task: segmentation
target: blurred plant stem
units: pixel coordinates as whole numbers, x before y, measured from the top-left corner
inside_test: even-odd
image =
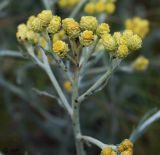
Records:
[[[53,10],[52,9],[54,5],[57,1],[58,0],[42,0],[43,6],[44,4],[45,9],[49,10]]]
[[[144,116],[140,122],[137,127],[130,136],[130,140],[134,143],[136,142],[139,137],[143,134],[148,127],[152,125],[152,123],[153,123],[158,120],[160,119],[160,110],[159,110],[156,112],[152,110],[150,111],[145,115]]]
[[[81,0],[79,4],[78,2],[78,4],[72,12],[69,17],[72,18],[73,18],[78,14],[80,10],[87,1],[88,0]]]
[[[98,140],[94,138],[89,136],[86,136],[82,135],[84,136],[79,136],[79,138],[85,141],[93,144],[97,146],[102,149],[106,147],[112,147],[113,150],[117,150],[117,146],[113,145],[111,145],[105,144]]]

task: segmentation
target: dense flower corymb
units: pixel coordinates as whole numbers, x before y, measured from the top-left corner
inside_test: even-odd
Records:
[[[21,24],[18,26],[18,30],[16,35],[19,42],[24,43],[26,42],[32,44],[38,45],[46,49],[50,46],[50,40],[53,44],[53,51],[59,56],[63,58],[67,55],[70,46],[64,42],[64,40],[74,42],[81,47],[80,45],[85,46],[90,46],[95,43],[95,40],[101,44],[101,49],[104,50],[104,49],[115,58],[124,59],[127,55],[133,51],[137,50],[141,47],[142,43],[142,39],[136,34],[130,30],[126,30],[123,32],[116,32],[112,35],[110,32],[110,26],[106,23],[102,23],[98,24],[96,17],[92,16],[82,16],[80,22],[75,21],[73,18],[66,18],[61,21],[60,17],[52,14],[50,10],[45,10],[41,12],[36,16],[32,16],[28,18],[27,24]],[[45,46],[41,46],[40,42],[40,38],[44,38],[45,40]],[[113,1],[108,1],[111,2]]]

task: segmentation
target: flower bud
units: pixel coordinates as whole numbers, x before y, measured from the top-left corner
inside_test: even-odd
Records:
[[[127,38],[128,39],[133,36],[133,31],[131,30],[126,30],[123,32],[123,36]]]
[[[30,16],[27,21],[27,25],[28,29],[30,29],[31,31],[32,27],[31,24],[32,26],[32,21],[37,17],[34,16]]]
[[[53,16],[47,28],[48,33],[56,34],[54,33],[58,32],[59,28],[60,30],[61,22],[61,18],[58,16]]]
[[[38,14],[38,18],[39,18],[43,26],[43,27],[47,27],[47,26],[52,18],[53,14],[52,16],[52,11],[50,10],[43,10],[42,12]]]
[[[72,19],[69,18],[67,19],[65,21],[65,19],[61,22],[63,22],[63,25],[62,25],[64,29],[65,30],[67,35],[72,39],[74,39],[78,37],[79,37],[80,33],[80,28],[79,23],[74,20],[71,18]]]
[[[115,40],[110,34],[106,34],[102,36],[102,41],[104,48],[110,52],[113,51],[117,49],[117,45]]]
[[[59,40],[53,43],[53,52],[54,52],[58,55],[63,58],[64,57],[66,56],[69,50],[68,46],[69,45],[64,42],[60,40]]]
[[[139,49],[140,47],[141,49],[142,43],[142,39],[137,35],[132,35],[134,36],[130,37],[127,44],[128,44],[128,47],[129,49],[134,51]]]
[[[97,27],[98,23],[96,18],[92,16],[84,16],[82,17],[81,18],[80,23],[80,27],[84,30],[86,30],[95,31]]]
[[[111,147],[106,147],[102,149],[101,154],[102,155],[117,155],[117,151],[116,153]]]
[[[30,24],[31,30],[33,30],[35,32],[42,32],[44,29],[43,25],[41,21],[37,16],[36,18],[32,19],[32,22]]]
[[[131,149],[129,149],[121,153],[121,155],[133,155],[133,150]]]
[[[17,39],[20,43],[21,42],[27,41],[27,30],[28,32],[27,27],[25,24],[20,24],[20,26],[19,24],[17,28],[18,30],[16,34]]]
[[[89,3],[87,3],[84,8],[84,12],[89,14],[93,14],[95,11],[95,4],[91,2]]]
[[[62,26],[65,31],[67,30],[69,24],[75,21],[73,18],[66,18],[62,20]]]
[[[79,38],[81,45],[86,46],[90,46],[94,41],[95,37],[92,31],[91,31],[85,30],[87,31],[82,32]]]
[[[102,155],[110,155],[112,151],[112,148],[110,147],[106,147],[102,149],[101,154]]]
[[[107,3],[105,7],[105,9],[106,13],[111,14],[115,11],[115,4],[113,3]]]
[[[119,32],[114,32],[113,37],[118,45],[120,45],[120,40],[122,36],[123,35]]]
[[[117,57],[121,59],[125,58],[128,54],[128,50],[129,51],[127,46],[125,45],[121,45],[118,47],[117,54],[116,52]]]
[[[97,28],[96,32],[99,37],[100,37],[105,34],[109,33],[110,31],[109,25],[106,23],[101,23]]]
[[[125,22],[125,28],[129,30],[131,30],[136,34],[140,36],[142,38],[144,38],[149,31],[149,21],[141,18],[139,17],[135,17],[131,19],[127,19]]]
[[[125,139],[125,141],[124,139],[118,147],[119,152],[123,152],[129,149],[132,149],[133,148],[133,144],[129,139]]]
[[[97,13],[102,13],[105,9],[105,3],[101,1],[97,2],[95,5],[95,9]]]
[[[132,68],[137,71],[143,71],[147,68],[149,64],[149,60],[145,57],[143,56],[139,56],[132,64]]]

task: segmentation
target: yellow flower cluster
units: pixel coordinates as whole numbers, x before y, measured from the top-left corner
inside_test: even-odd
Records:
[[[20,24],[18,27],[16,35],[18,41],[22,43],[26,42],[27,41],[31,43],[36,44],[38,41],[38,36],[39,38],[38,34],[31,30],[27,28],[26,24]]]
[[[47,35],[52,39],[53,44],[52,48],[54,52],[58,55],[63,58],[68,54],[69,48],[68,44],[64,42],[64,40],[65,36],[69,38],[70,41],[75,40],[75,41],[83,46],[89,46],[93,44],[96,39],[101,41],[103,45],[106,50],[112,54],[112,55],[121,59],[125,58],[129,53],[129,51],[133,51],[137,50],[141,47],[142,41],[142,40],[138,35],[133,33],[131,30],[127,30],[122,33],[118,32],[115,32],[112,36],[110,33],[110,28],[108,24],[106,23],[102,23],[98,24],[96,17],[90,16],[82,16],[79,23],[72,18],[66,18],[61,21],[61,17],[53,15],[52,14],[50,10],[44,10],[36,16],[32,16],[28,19],[27,24],[22,24],[18,26],[17,39],[21,42],[29,41],[35,44],[39,44],[42,48],[48,47],[47,44],[50,45],[46,40],[47,38],[41,39]],[[40,40],[43,40],[43,44],[40,42]]]
[[[145,57],[143,56],[139,56],[132,64],[133,69],[137,71],[143,71],[147,69],[145,68],[147,68],[149,64],[149,60]]]
[[[103,45],[106,50],[111,53],[116,57],[120,58],[121,59],[125,58],[129,53],[129,49],[131,51],[139,50],[137,49],[141,48],[142,43],[142,39],[137,35],[133,33],[133,32],[129,30],[125,30],[123,33],[117,32],[116,32],[112,35],[108,33],[105,34],[101,36],[102,42]]]
[[[121,144],[118,146],[118,150],[114,151],[116,150],[114,150],[110,147],[106,147],[102,149],[101,154],[102,155],[119,155],[117,154],[122,155],[132,155],[133,153],[133,144],[130,140],[126,139],[124,140],[123,140]]]
[[[135,17],[131,19],[127,19],[125,22],[125,28],[129,30],[131,30],[136,34],[140,36],[142,38],[144,38],[149,31],[149,21],[145,19],[143,19],[139,17]]]
[[[81,0],[58,0],[58,4],[60,8],[71,8],[78,4],[80,1]]]
[[[87,3],[84,8],[84,12],[88,14],[101,13],[107,12],[105,13],[110,14],[114,13],[116,7],[115,6],[115,0],[99,0],[95,1],[93,0],[89,0],[91,1]]]
[[[18,30],[16,34],[17,38],[18,41],[22,43],[26,42],[27,41],[29,43],[39,44],[42,48],[46,48],[48,43],[47,43],[46,39],[43,34],[47,32],[48,34],[52,34],[53,46],[53,51],[59,55],[59,56],[64,57],[69,50],[68,45],[64,42],[61,41],[61,40],[64,36],[64,31],[59,29],[61,28],[61,18],[58,16],[54,16],[50,10],[44,10],[37,15],[37,16],[30,16],[26,24],[21,24],[18,26]]]
[[[122,155],[132,155],[133,153],[133,144],[130,140],[126,139],[124,140],[123,140],[121,144],[118,146],[118,150],[121,154]]]

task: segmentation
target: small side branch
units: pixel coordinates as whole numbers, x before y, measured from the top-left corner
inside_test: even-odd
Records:
[[[113,150],[116,150],[117,148],[117,146],[113,145],[104,144],[104,143],[92,137],[88,136],[79,136],[79,140],[80,139],[93,144],[100,148],[101,149],[105,148],[106,147],[112,147]]]

